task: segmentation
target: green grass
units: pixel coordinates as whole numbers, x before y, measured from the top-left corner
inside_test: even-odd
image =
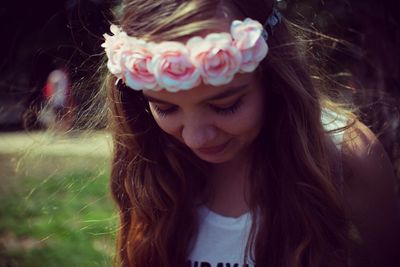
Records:
[[[114,240],[118,219],[108,189],[108,171],[103,170],[99,173],[74,171],[63,175],[56,175],[45,177],[18,177],[18,182],[8,189],[0,197],[0,267],[14,267],[18,266],[29,267],[65,266],[69,267],[78,266],[111,266],[114,253]]]

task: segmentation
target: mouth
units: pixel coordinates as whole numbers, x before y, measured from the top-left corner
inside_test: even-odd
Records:
[[[230,140],[220,145],[210,147],[206,147],[198,149],[196,150],[199,152],[203,154],[216,154],[222,152],[227,146],[230,142]]]

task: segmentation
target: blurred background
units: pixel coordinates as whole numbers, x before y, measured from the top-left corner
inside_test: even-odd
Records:
[[[114,252],[114,237],[118,218],[108,190],[108,178],[110,154],[110,137],[104,128],[105,122],[100,119],[94,124],[89,122],[91,118],[105,113],[101,104],[91,101],[98,90],[99,82],[96,72],[102,59],[102,34],[108,31],[112,13],[110,9],[120,1],[114,0],[35,0],[2,1],[0,13],[2,40],[0,44],[0,243],[0,266],[110,266]],[[318,56],[316,60],[327,70],[324,77],[330,86],[335,87],[343,100],[360,106],[360,117],[377,135],[385,147],[395,168],[396,174],[400,177],[400,23],[399,19],[400,5],[398,1],[380,0],[285,0],[277,3],[286,17],[301,25],[333,38],[324,38],[316,33],[307,36],[310,48]]]

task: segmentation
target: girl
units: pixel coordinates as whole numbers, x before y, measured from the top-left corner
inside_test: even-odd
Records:
[[[114,154],[111,177],[112,192],[120,211],[120,227],[118,235],[118,266],[163,266],[220,267],[231,266],[347,266],[353,264],[384,266],[395,264],[392,255],[398,228],[393,173],[388,158],[374,135],[349,112],[345,112],[327,98],[320,87],[313,83],[307,61],[292,34],[293,25],[283,19],[270,0],[189,0],[125,0],[119,8],[117,23],[105,37],[104,47],[108,58],[108,98],[111,109],[111,126],[114,138]]]

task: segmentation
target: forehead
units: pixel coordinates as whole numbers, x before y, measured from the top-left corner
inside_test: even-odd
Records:
[[[183,90],[176,92],[170,92],[165,90],[157,91],[144,91],[143,95],[170,103],[173,103],[178,105],[203,102],[203,100],[211,98],[233,88],[241,87],[252,84],[256,82],[256,78],[255,73],[251,73],[241,74],[240,73],[235,75],[234,79],[229,83],[225,85],[221,86],[214,86],[203,84],[203,83],[196,87],[188,90]]]

